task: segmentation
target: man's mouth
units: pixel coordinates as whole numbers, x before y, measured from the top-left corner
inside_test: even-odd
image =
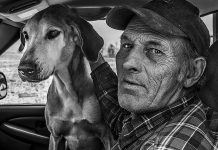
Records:
[[[135,90],[139,88],[142,88],[146,90],[147,92],[147,90],[146,86],[138,82],[138,81],[126,78],[124,78],[121,83],[122,88],[130,90]]]
[[[140,86],[137,82],[130,80],[125,79],[124,78],[123,83],[131,85],[136,85]]]
[[[122,82],[124,84],[122,85],[128,87],[133,86],[131,87],[139,86],[143,86],[138,82],[134,80],[130,79],[128,79],[124,78]]]

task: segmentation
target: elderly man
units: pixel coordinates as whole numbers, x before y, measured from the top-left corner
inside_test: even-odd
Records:
[[[199,17],[199,10],[187,1],[183,0],[154,0],[139,8],[121,7],[115,8],[108,14],[107,23],[110,27],[124,31],[121,37],[121,44],[120,49],[116,57],[117,71],[117,76],[111,69],[101,56],[96,63],[90,63],[92,70],[91,74],[96,88],[96,94],[98,98],[104,114],[104,118],[110,127],[116,141],[111,149],[115,150],[126,149],[130,150],[141,149],[175,149],[179,150],[184,149],[205,149],[205,150],[217,148],[214,141],[207,128],[205,107],[195,93],[197,85],[206,67],[206,62],[205,58],[207,55],[210,41],[209,38],[209,33],[205,25]]]

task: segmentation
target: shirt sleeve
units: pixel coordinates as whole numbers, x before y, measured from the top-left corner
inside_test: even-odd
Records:
[[[117,139],[122,130],[123,122],[126,117],[130,115],[130,113],[124,109],[119,106],[117,93],[118,85],[118,80],[116,75],[111,68],[107,62],[105,62],[93,71],[91,74],[95,88],[96,95],[99,102],[102,110],[103,116],[107,124],[109,125],[113,135],[115,139]]]

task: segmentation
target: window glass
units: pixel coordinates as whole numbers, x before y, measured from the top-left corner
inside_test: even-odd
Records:
[[[123,32],[123,31],[113,29],[106,25],[106,21],[104,20],[97,20],[99,21],[94,21],[90,22],[93,26],[94,28],[104,40],[104,45],[102,49],[102,53],[105,59],[110,65],[115,72],[116,72],[115,57],[117,52],[118,52],[120,45],[120,37]]]
[[[202,18],[203,22],[205,23],[208,29],[210,34],[210,39],[211,37],[210,42],[212,45],[213,41],[213,14],[209,14],[211,15],[207,15],[203,17]]]

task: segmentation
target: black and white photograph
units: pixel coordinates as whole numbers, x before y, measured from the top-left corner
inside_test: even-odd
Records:
[[[0,150],[218,150],[218,0],[0,0]]]

